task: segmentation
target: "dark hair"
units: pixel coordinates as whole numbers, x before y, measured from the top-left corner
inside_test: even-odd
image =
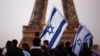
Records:
[[[88,48],[88,46],[86,42],[83,43],[83,48]]]
[[[16,39],[13,39],[12,42],[13,46],[17,46],[18,42]]]
[[[33,41],[33,45],[36,46],[40,46],[40,42],[41,42],[40,38],[34,38]]]
[[[64,44],[63,43],[59,43],[57,46],[57,48],[63,48],[64,46]]]
[[[28,44],[27,43],[23,43],[22,45],[23,49],[29,52],[30,52],[30,49]]]
[[[6,48],[11,48],[12,44],[11,46],[11,41],[8,40],[6,44]]]
[[[69,47],[71,43],[69,42],[67,42],[65,43],[66,47]]]
[[[1,47],[0,49],[0,56],[2,56],[2,53],[3,49]]]
[[[45,43],[43,44],[49,45],[49,41],[47,40],[42,41]]]

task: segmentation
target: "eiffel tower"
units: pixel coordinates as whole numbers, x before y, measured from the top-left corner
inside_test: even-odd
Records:
[[[21,43],[28,43],[31,48],[32,44],[32,41],[35,36],[36,31],[37,32],[41,33],[43,29],[43,28],[45,25],[45,21],[46,17],[45,19],[46,14],[47,4],[48,4],[48,0],[36,0],[35,4],[31,17],[28,25],[27,26],[23,26],[23,39],[22,39],[20,44],[19,47],[23,44]],[[61,40],[68,40],[73,41],[75,34],[79,24],[78,20],[74,6],[73,0],[62,0],[63,9],[65,18],[68,20],[69,24],[65,31],[64,32],[61,38]]]
[[[69,41],[73,42],[75,35],[76,32],[79,24],[78,18],[76,12],[73,0],[62,0],[63,9],[64,15],[67,20],[69,24],[65,31],[64,32],[62,38],[64,40],[71,40]]]
[[[22,38],[20,45],[19,43],[19,47],[21,47],[22,43],[28,43],[31,48],[32,44],[32,41],[35,36],[36,31],[37,32],[41,33],[45,24],[45,18],[46,12],[48,1],[49,0],[36,0],[35,2],[35,6],[34,6],[32,14],[28,25],[27,26],[23,26],[23,40]]]

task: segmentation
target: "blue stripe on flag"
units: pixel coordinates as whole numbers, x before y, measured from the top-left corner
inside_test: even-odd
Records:
[[[51,22],[52,18],[57,10],[54,6],[51,16],[50,20]]]
[[[89,36],[91,35],[90,31],[86,36],[85,34],[84,40]]]
[[[40,35],[40,40],[47,32],[47,27],[46,27],[43,32],[41,36]]]
[[[77,34],[78,37],[78,35],[81,31],[83,28],[82,24],[81,26],[80,24]]]
[[[77,37],[83,28],[83,27],[84,26],[80,25],[78,30],[76,34],[77,34],[76,37],[75,44],[73,46],[73,51],[75,51],[76,45]]]
[[[88,45],[89,48],[91,43],[91,41],[90,43],[91,39],[89,36],[91,36],[91,35],[90,31],[84,38],[84,40]]]
[[[86,38],[91,35],[90,31],[88,34],[86,34],[83,41],[84,41],[84,39],[86,43]],[[79,52],[81,52],[83,48],[83,45],[82,44]],[[83,44],[85,42],[81,43]],[[89,43],[90,43],[90,42],[89,41]],[[87,42],[87,44],[88,44],[88,43]]]
[[[62,20],[61,24],[60,22],[60,25],[52,38],[50,42],[49,47],[51,48],[55,42],[55,41],[60,33],[62,29],[63,25],[67,22],[65,20]]]
[[[40,37],[41,38],[41,41],[48,40],[50,43],[49,43],[49,46],[50,48],[55,48],[55,46],[56,46],[58,41],[59,41],[60,38],[61,38],[61,35],[67,25],[66,20],[61,16],[61,14],[59,13],[59,11],[57,11],[57,9],[54,7],[52,13],[51,13],[51,17],[49,19],[48,23],[47,24]],[[52,29],[49,28],[49,27],[51,24],[54,24],[52,27],[53,27]],[[53,32],[52,35],[49,35],[47,33],[50,33],[50,31],[52,31]],[[55,24],[56,18],[60,19],[57,21],[57,23]],[[56,24],[59,24],[59,25],[56,25]],[[51,30],[48,32],[48,30]],[[46,37],[49,36],[49,38]],[[58,26],[57,28],[56,26]],[[58,13],[58,14],[55,14]],[[54,30],[54,33],[53,30]],[[53,21],[54,20],[54,21]],[[54,27],[55,27],[55,28]],[[54,28],[54,29],[53,28]],[[54,45],[55,44],[55,45]]]
[[[49,23],[52,19],[52,18],[56,12],[58,10],[54,7],[52,12],[51,17],[49,21]],[[44,30],[44,31],[41,36],[40,38],[42,38],[47,32],[47,26]]]
[[[92,41],[91,36],[92,36],[90,31],[83,26],[81,25],[79,25],[77,33],[76,33],[73,45],[72,50],[77,56],[79,56],[80,51],[83,49],[83,43],[86,42],[90,48],[90,45]],[[77,39],[81,39],[81,45],[80,46],[76,43],[78,43],[77,40]]]

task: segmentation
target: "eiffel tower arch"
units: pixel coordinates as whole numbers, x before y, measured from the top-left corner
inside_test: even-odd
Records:
[[[26,26],[27,25],[23,26],[23,32],[22,30],[23,36],[23,37],[19,45],[20,48],[23,43],[28,43],[31,48],[32,44],[33,37],[34,39],[35,37],[35,33],[37,32],[41,33],[45,24],[45,18],[46,12],[48,1],[49,0],[36,0],[35,3],[33,11],[31,15],[31,17],[28,25]]]
[[[62,38],[64,40],[71,40],[69,41],[73,42],[75,35],[76,32],[79,24],[78,18],[76,12],[74,4],[74,1],[72,0],[62,0],[62,3],[64,15],[69,24],[65,31],[64,32]]]
[[[48,0],[36,0],[34,8],[32,13],[31,16],[30,20],[28,25],[23,26],[23,32],[22,30],[23,36],[23,37],[19,45],[19,47],[21,47],[22,43],[28,43],[31,48],[32,45],[32,41],[34,37],[35,39],[35,33],[38,32],[41,34],[42,30],[43,32],[43,28],[45,25],[45,21],[46,17],[44,16],[46,16],[46,12],[47,8]],[[65,31],[64,32],[61,38],[61,40],[70,40],[72,42],[74,38],[76,31],[77,28],[79,24],[75,9],[74,5],[73,0],[62,0],[62,3],[64,15],[66,19],[67,19],[69,24]]]

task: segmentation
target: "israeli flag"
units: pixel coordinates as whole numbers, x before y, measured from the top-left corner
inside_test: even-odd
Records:
[[[92,34],[90,32],[87,28],[80,24],[78,28],[78,30],[75,36],[75,38],[73,44],[72,51],[78,56],[79,56],[79,52],[82,50],[82,46],[85,41],[88,45],[89,48],[91,43],[92,38]]]
[[[61,37],[63,32],[68,24],[66,20],[64,20],[66,19],[62,17],[62,16],[56,8],[54,7],[52,11],[51,15],[47,24],[44,30],[41,35],[41,37],[40,35],[42,42],[44,40],[48,40],[49,42],[49,47],[51,48],[55,48],[59,41]]]

